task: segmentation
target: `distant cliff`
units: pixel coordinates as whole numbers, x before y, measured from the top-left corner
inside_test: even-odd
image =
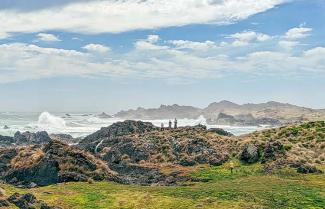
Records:
[[[202,115],[206,118],[208,124],[223,125],[237,125],[241,126],[248,125],[276,125],[301,122],[320,120],[325,120],[325,111],[302,107],[290,104],[275,102],[273,101],[265,103],[255,104],[245,104],[241,105],[228,101],[223,101],[212,103],[207,107],[202,109],[190,106],[181,106],[176,104],[168,106],[169,105],[162,105],[158,108],[153,108],[147,109],[143,108],[139,108],[135,110],[122,111],[116,114],[115,117],[126,119],[146,119],[150,120],[157,119],[171,119],[176,118],[181,119],[186,118],[191,119],[195,119]]]

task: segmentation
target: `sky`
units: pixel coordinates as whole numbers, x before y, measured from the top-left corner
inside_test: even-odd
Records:
[[[157,107],[161,104],[176,104],[206,107],[209,103],[223,100],[229,100],[240,104],[273,101],[284,102],[314,108],[325,108],[325,0],[60,0],[54,1],[32,0],[1,0],[0,5],[0,111],[40,112],[44,111],[61,112],[104,112],[113,113],[123,109],[142,107]]]

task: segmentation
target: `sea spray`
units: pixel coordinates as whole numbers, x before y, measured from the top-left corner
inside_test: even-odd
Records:
[[[59,128],[65,129],[66,127],[66,121],[63,119],[59,117],[53,115],[48,112],[45,112],[41,113],[38,119],[38,123],[37,124],[39,128],[42,128],[47,130],[56,129],[61,129]]]

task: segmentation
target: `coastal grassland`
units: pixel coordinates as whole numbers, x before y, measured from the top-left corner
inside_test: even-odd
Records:
[[[17,188],[7,185],[0,184],[0,185],[6,192],[6,197],[15,192],[24,193],[30,192],[36,195],[38,199],[46,201],[50,205],[56,205],[66,208],[85,208],[89,209],[102,208],[131,208],[152,209],[157,208],[161,209],[178,208],[223,208],[227,209],[232,208],[277,208],[318,209],[325,208],[325,178],[324,174],[310,174],[306,175],[298,174],[293,170],[289,169],[283,169],[272,175],[267,175],[262,172],[262,167],[259,163],[251,165],[243,165],[235,160],[233,173],[230,170],[229,162],[219,167],[201,166],[188,170],[194,178],[202,181],[200,182],[191,182],[183,185],[167,187],[165,186],[149,186],[125,185],[109,182],[81,183],[68,183],[30,189],[23,189]]]

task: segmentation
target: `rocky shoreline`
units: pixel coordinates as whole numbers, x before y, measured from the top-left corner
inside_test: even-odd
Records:
[[[148,122],[126,120],[102,129],[86,137],[76,145],[67,145],[71,138],[66,136],[51,138],[46,132],[32,133],[17,133],[13,138],[1,137],[0,143],[10,147],[0,149],[0,178],[7,183],[22,187],[34,187],[66,182],[82,181],[86,182],[99,181],[113,181],[124,184],[157,185],[176,185],[184,182],[197,180],[178,168],[188,168],[198,165],[206,164],[212,166],[219,166],[232,159],[238,159],[246,164],[261,163],[266,173],[272,172],[287,167],[293,168],[302,173],[312,173],[323,172],[316,167],[325,164],[324,148],[325,126],[324,121],[307,123],[300,125],[292,125],[275,129],[271,129],[237,137],[222,130],[207,130],[205,126],[184,127],[173,129],[161,130]],[[166,172],[166,167],[174,168],[170,172]],[[302,152],[309,153],[302,156]]]

